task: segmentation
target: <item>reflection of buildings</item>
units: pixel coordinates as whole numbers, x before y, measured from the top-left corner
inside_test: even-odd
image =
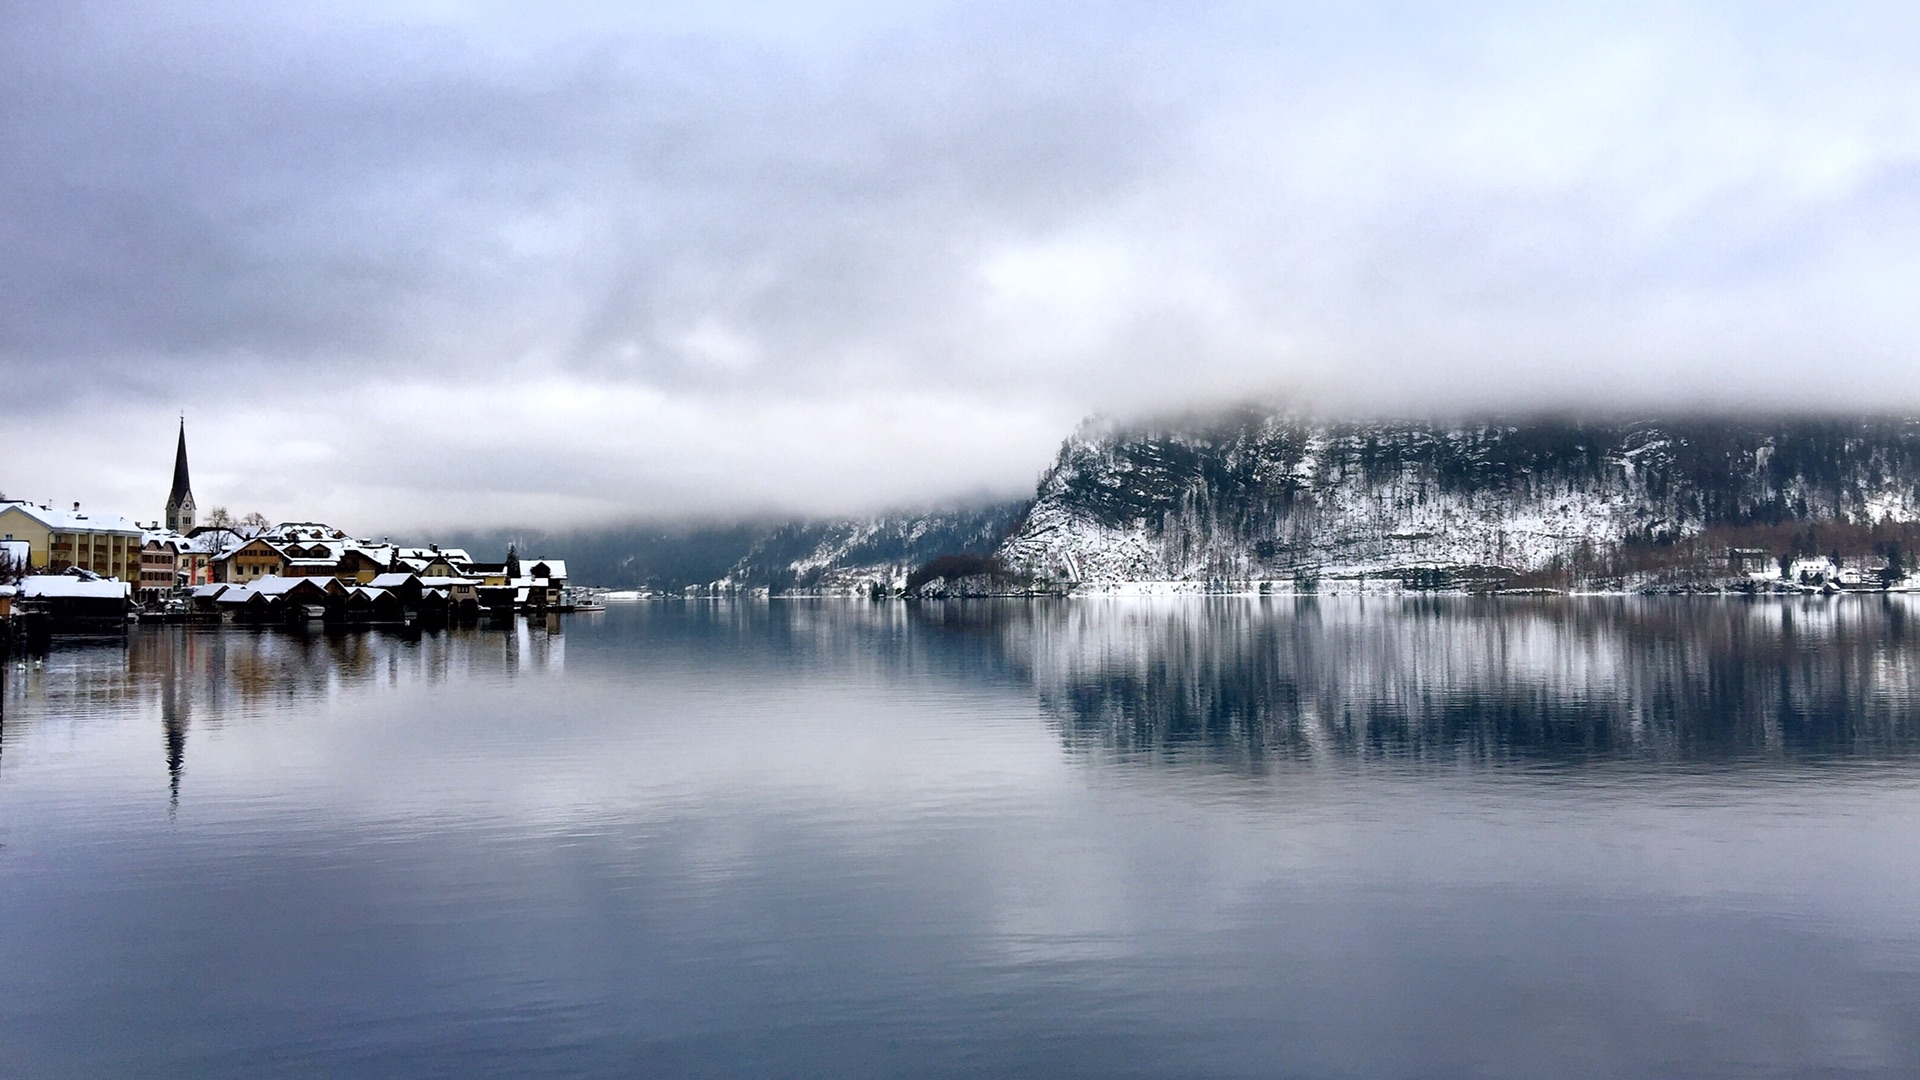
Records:
[[[456,628],[433,632],[401,629],[332,633],[183,625],[141,627],[110,646],[68,646],[11,669],[0,687],[9,714],[23,701],[33,701],[39,723],[88,722],[129,712],[158,718],[171,803],[177,804],[189,775],[187,755],[191,728],[214,729],[271,711],[280,703],[340,699],[374,688],[403,683],[480,682],[522,678],[560,669],[564,664],[564,640],[556,617],[515,621],[503,628]]]
[[[205,651],[199,636],[172,631],[165,634],[175,647],[176,661],[160,666],[159,707],[163,729],[171,807],[177,807],[185,761],[186,736],[192,708],[191,678],[196,674],[204,674],[204,668],[196,673],[196,663]]]

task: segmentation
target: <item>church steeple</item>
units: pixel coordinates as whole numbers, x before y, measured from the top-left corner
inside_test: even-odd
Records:
[[[195,504],[190,488],[188,462],[184,431],[184,418],[181,419],[173,477],[172,488],[167,501],[165,517],[167,528],[183,533],[191,531],[195,524]]]

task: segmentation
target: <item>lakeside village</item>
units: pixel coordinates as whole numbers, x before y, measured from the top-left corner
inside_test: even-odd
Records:
[[[525,612],[547,614],[600,607],[597,591],[571,588],[562,560],[523,557],[511,546],[501,562],[476,561],[465,550],[357,539],[327,524],[307,522],[272,524],[255,515],[236,523],[220,510],[199,522],[191,489],[183,421],[163,520],[144,525],[123,517],[0,498],[0,622],[7,629],[0,642],[47,633],[123,627],[130,621],[184,622],[203,619],[257,623],[404,624],[431,625]]]

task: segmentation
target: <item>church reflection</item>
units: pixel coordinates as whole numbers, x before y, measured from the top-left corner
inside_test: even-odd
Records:
[[[1006,669],[1029,681],[1068,749],[1117,757],[1212,763],[1256,772],[1329,761],[1565,765],[1612,760],[1691,761],[1891,757],[1920,752],[1920,664],[1915,663],[1914,598],[1897,596],[1775,601],[1705,598],[1235,598],[1156,600],[1082,598],[1069,603],[990,606],[923,605],[915,619],[930,631],[972,633],[997,642]]]
[[[277,702],[324,700],[370,685],[516,678],[565,668],[565,639],[559,618],[517,618],[509,622],[425,632],[413,629],[302,632],[270,628],[176,626],[144,627],[110,643],[69,644],[36,656],[13,656],[0,687],[0,709],[34,698],[43,722],[67,722],[127,711],[146,712],[159,720],[170,807],[177,808],[190,777],[188,755],[190,732],[236,722]],[[0,728],[0,750],[21,732]]]

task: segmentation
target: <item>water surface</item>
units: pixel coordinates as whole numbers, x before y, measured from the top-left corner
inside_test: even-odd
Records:
[[[921,604],[834,602],[648,603],[546,625],[407,635],[156,628],[8,667],[0,737],[0,1076],[73,1076],[1880,1076],[1920,1071],[1920,682],[1913,606],[1899,597],[1810,601],[1197,599]]]

